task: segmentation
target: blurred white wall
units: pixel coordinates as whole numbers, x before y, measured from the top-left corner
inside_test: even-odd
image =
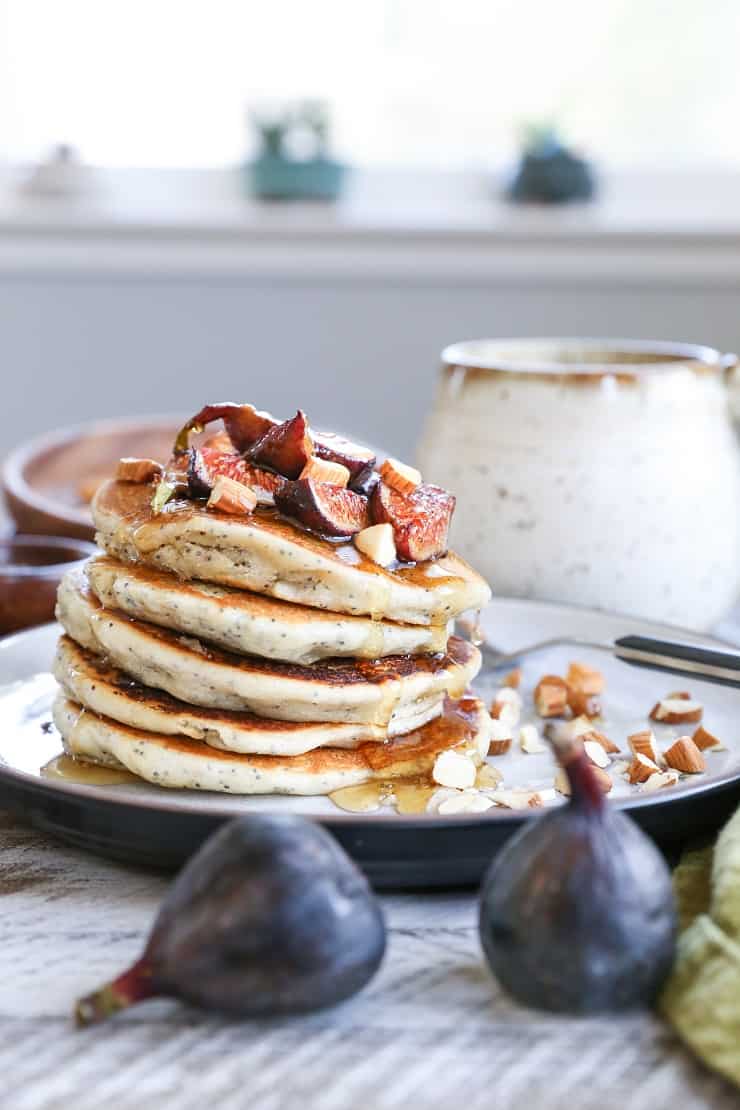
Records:
[[[574,281],[558,276],[537,281],[430,276],[420,267],[419,277],[346,279],[340,277],[252,278],[213,274],[178,276],[69,272],[0,274],[0,379],[2,383],[2,449],[40,431],[94,417],[197,409],[205,400],[245,399],[284,415],[302,405],[319,426],[345,428],[408,458],[431,398],[440,347],[455,339],[487,335],[613,335],[698,341],[728,349],[740,348],[740,286],[736,281],[651,279]]]

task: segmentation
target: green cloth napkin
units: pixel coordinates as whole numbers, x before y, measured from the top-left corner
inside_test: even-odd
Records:
[[[721,832],[714,846],[686,853],[673,874],[680,926],[676,964],[659,1000],[659,1010],[693,1051],[710,1067],[740,1086],[740,809]]]

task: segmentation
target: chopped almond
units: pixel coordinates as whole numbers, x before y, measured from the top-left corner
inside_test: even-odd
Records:
[[[142,484],[147,484],[155,478],[161,476],[164,468],[157,461],[147,458],[122,457],[118,462],[116,472],[116,478],[120,481],[127,481]]]
[[[552,675],[547,675],[541,678],[534,691],[534,700],[536,711],[540,716],[545,718],[562,716],[568,708],[568,688],[565,680],[558,676]]]
[[[396,561],[397,555],[392,526],[388,524],[378,524],[363,529],[354,535],[353,541],[358,550],[380,566],[387,567]]]
[[[677,699],[682,700],[692,700],[690,692],[686,691],[674,691],[665,696],[669,700],[673,700]]]
[[[506,675],[503,680],[503,686],[515,689],[519,689],[522,679],[522,672],[521,668],[515,668]]]
[[[571,662],[566,677],[568,686],[587,695],[598,695],[604,692],[605,685],[605,679],[602,672],[583,663]]]
[[[699,722],[703,714],[703,707],[701,703],[685,697],[681,695],[663,699],[654,706],[650,713],[650,718],[658,722],[668,724],[681,724]]]
[[[585,716],[591,719],[601,716],[602,710],[601,700],[598,695],[588,694],[582,691],[576,690],[569,686],[568,689],[568,704],[572,712],[577,716]]]
[[[308,459],[299,476],[300,479],[310,478],[315,481],[328,483],[346,488],[351,477],[348,468],[339,463],[325,460],[313,455]]]
[[[547,749],[541,738],[536,726],[532,724],[528,724],[521,727],[519,734],[520,745],[523,752],[530,754],[539,754],[545,752]]]
[[[702,773],[707,769],[704,757],[692,738],[688,736],[678,738],[664,753],[664,757],[668,766],[680,772],[690,774]]]
[[[500,785],[503,780],[503,776],[498,769],[487,763],[483,763],[478,769],[476,774],[475,785],[476,789],[495,789]]]
[[[388,458],[380,465],[379,472],[382,480],[393,489],[402,494],[408,494],[412,492],[421,484],[422,476],[417,469],[407,465],[394,458]]]
[[[584,743],[587,741],[593,741],[601,745],[605,752],[612,754],[618,753],[620,750],[617,744],[604,734],[596,730],[590,730],[581,734],[581,737]]]
[[[207,502],[207,508],[215,510],[232,515],[243,515],[252,513],[257,505],[257,495],[250,487],[225,476],[218,476]]]
[[[676,785],[679,780],[678,772],[674,770],[668,770],[670,771],[654,773],[642,784],[642,790],[647,791],[653,791],[659,789]]]
[[[512,688],[504,687],[498,691],[490,708],[490,713],[493,718],[499,720],[512,727],[518,723],[521,715],[522,699],[518,692]]]
[[[451,749],[447,749],[437,755],[432,772],[432,779],[440,785],[460,789],[473,786],[476,778],[477,768],[473,760]]]
[[[652,730],[647,729],[628,736],[628,743],[633,755],[642,754],[658,765],[659,757],[654,735]]]
[[[590,762],[599,768],[606,768],[610,762],[609,757],[606,751],[596,740],[584,740],[583,745],[584,751]]]
[[[660,769],[656,762],[645,755],[638,752],[634,754],[634,758],[630,764],[627,772],[630,783],[634,784],[645,782],[652,774],[659,773]]]
[[[695,731],[692,738],[695,744],[700,751],[715,750],[722,750],[724,747],[720,739],[710,732],[701,724]]]
[[[506,808],[517,809],[538,808],[543,805],[543,798],[541,792],[520,788],[506,790],[497,790],[487,795],[498,805]]]

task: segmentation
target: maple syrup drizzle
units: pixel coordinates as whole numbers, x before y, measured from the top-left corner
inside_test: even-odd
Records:
[[[376,780],[355,786],[341,788],[331,793],[329,797],[338,807],[352,813],[375,812],[384,805],[392,805],[399,814],[416,814],[425,812],[428,801],[439,787],[434,783],[429,775],[417,775],[386,782]]]
[[[132,784],[143,782],[140,778],[127,770],[88,763],[74,758],[66,754],[60,754],[52,759],[40,769],[40,773],[43,777],[62,780],[79,784],[96,786]]]

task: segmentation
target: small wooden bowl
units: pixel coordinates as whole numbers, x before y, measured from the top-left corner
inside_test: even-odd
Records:
[[[31,535],[18,535],[0,540],[0,635],[53,620],[57,588],[64,573],[72,567],[82,564],[96,549],[92,543],[60,537]]]
[[[155,418],[97,422],[52,433],[35,439],[17,448],[9,455],[0,474],[5,501],[20,533],[63,536],[90,540],[94,539],[94,529],[87,503],[96,485],[114,474],[117,461],[122,456],[150,457],[164,461],[169,457],[176,432],[187,417],[167,416]]]

